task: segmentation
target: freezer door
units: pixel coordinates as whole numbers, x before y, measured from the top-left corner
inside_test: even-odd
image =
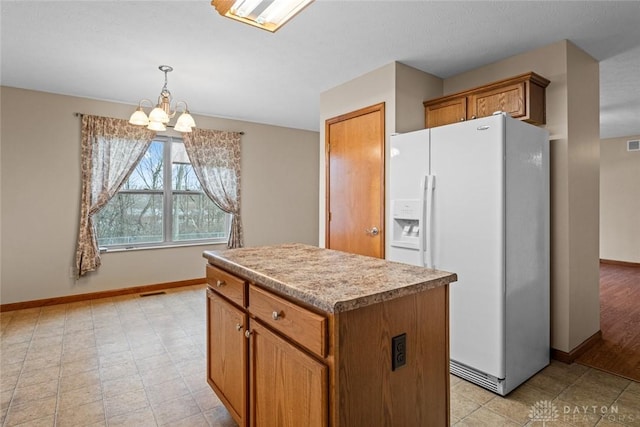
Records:
[[[425,179],[429,172],[429,129],[402,134],[392,135],[390,141],[389,179],[388,183],[389,191],[387,222],[386,255],[387,260],[422,266],[424,257],[421,257],[421,249],[424,245],[423,218],[424,214],[423,197]]]
[[[505,378],[505,328],[504,324],[505,308],[505,265],[504,177],[505,173],[504,116],[491,116],[486,118],[431,129],[431,173],[436,177],[433,198],[432,240],[434,268],[458,273],[458,281],[450,286],[450,359],[500,379]]]

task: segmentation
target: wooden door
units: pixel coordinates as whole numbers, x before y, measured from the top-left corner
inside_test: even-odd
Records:
[[[228,302],[211,290],[207,290],[208,302],[208,364],[207,368],[209,384],[223,402],[240,427],[246,426],[247,408],[247,355],[248,345],[244,333],[247,323],[247,318],[245,313]]]
[[[250,418],[252,427],[326,427],[328,423],[328,367],[321,363],[270,331],[256,321],[252,321],[251,330],[250,399],[251,411]]]
[[[384,258],[384,145],[385,138],[384,119],[384,103],[382,103],[327,120],[325,125],[326,141],[326,196],[326,247],[329,248],[373,257]]]

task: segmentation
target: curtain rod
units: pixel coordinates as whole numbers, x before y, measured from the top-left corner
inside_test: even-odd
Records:
[[[83,113],[75,112],[72,114],[76,117],[81,117],[85,114]],[[236,133],[240,133],[238,134],[243,135],[246,133],[244,131],[240,131]],[[167,125],[167,127],[172,128],[175,126]],[[230,131],[233,132],[237,132],[235,131]]]

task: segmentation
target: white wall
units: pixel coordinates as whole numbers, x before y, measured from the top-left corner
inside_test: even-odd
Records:
[[[636,263],[640,263],[640,151],[627,152],[627,140],[640,140],[640,135],[626,137],[605,139],[600,142],[600,258],[610,260]]]
[[[12,88],[2,86],[1,147],[1,265],[0,299],[2,304],[185,280],[204,277],[203,250],[224,249],[223,245],[114,252],[103,254],[101,268],[76,282],[69,275],[74,260],[79,212],[80,180],[80,119],[74,116],[74,112],[124,118],[128,118],[135,106]],[[318,243],[318,133],[212,117],[194,116],[200,128],[242,131],[242,213],[246,245],[251,246],[284,242]]]

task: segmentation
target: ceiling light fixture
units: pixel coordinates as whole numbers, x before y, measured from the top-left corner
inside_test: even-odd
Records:
[[[195,122],[189,112],[186,101],[177,101],[175,110],[171,111],[172,96],[167,87],[167,73],[173,71],[173,67],[166,65],[161,65],[158,67],[165,75],[165,82],[155,107],[147,117],[142,108],[144,102],[148,102],[149,106],[153,107],[153,103],[147,99],[142,99],[139,103],[138,107],[129,120],[130,124],[142,126],[147,126],[148,129],[156,131],[165,131],[167,125],[177,112],[180,105],[184,105],[184,109],[182,113],[179,117],[173,129],[180,132],[191,132],[193,127],[195,127]]]
[[[289,20],[307,6],[315,0],[212,0],[211,4],[217,10],[220,15],[251,25],[273,32],[277,30]]]

